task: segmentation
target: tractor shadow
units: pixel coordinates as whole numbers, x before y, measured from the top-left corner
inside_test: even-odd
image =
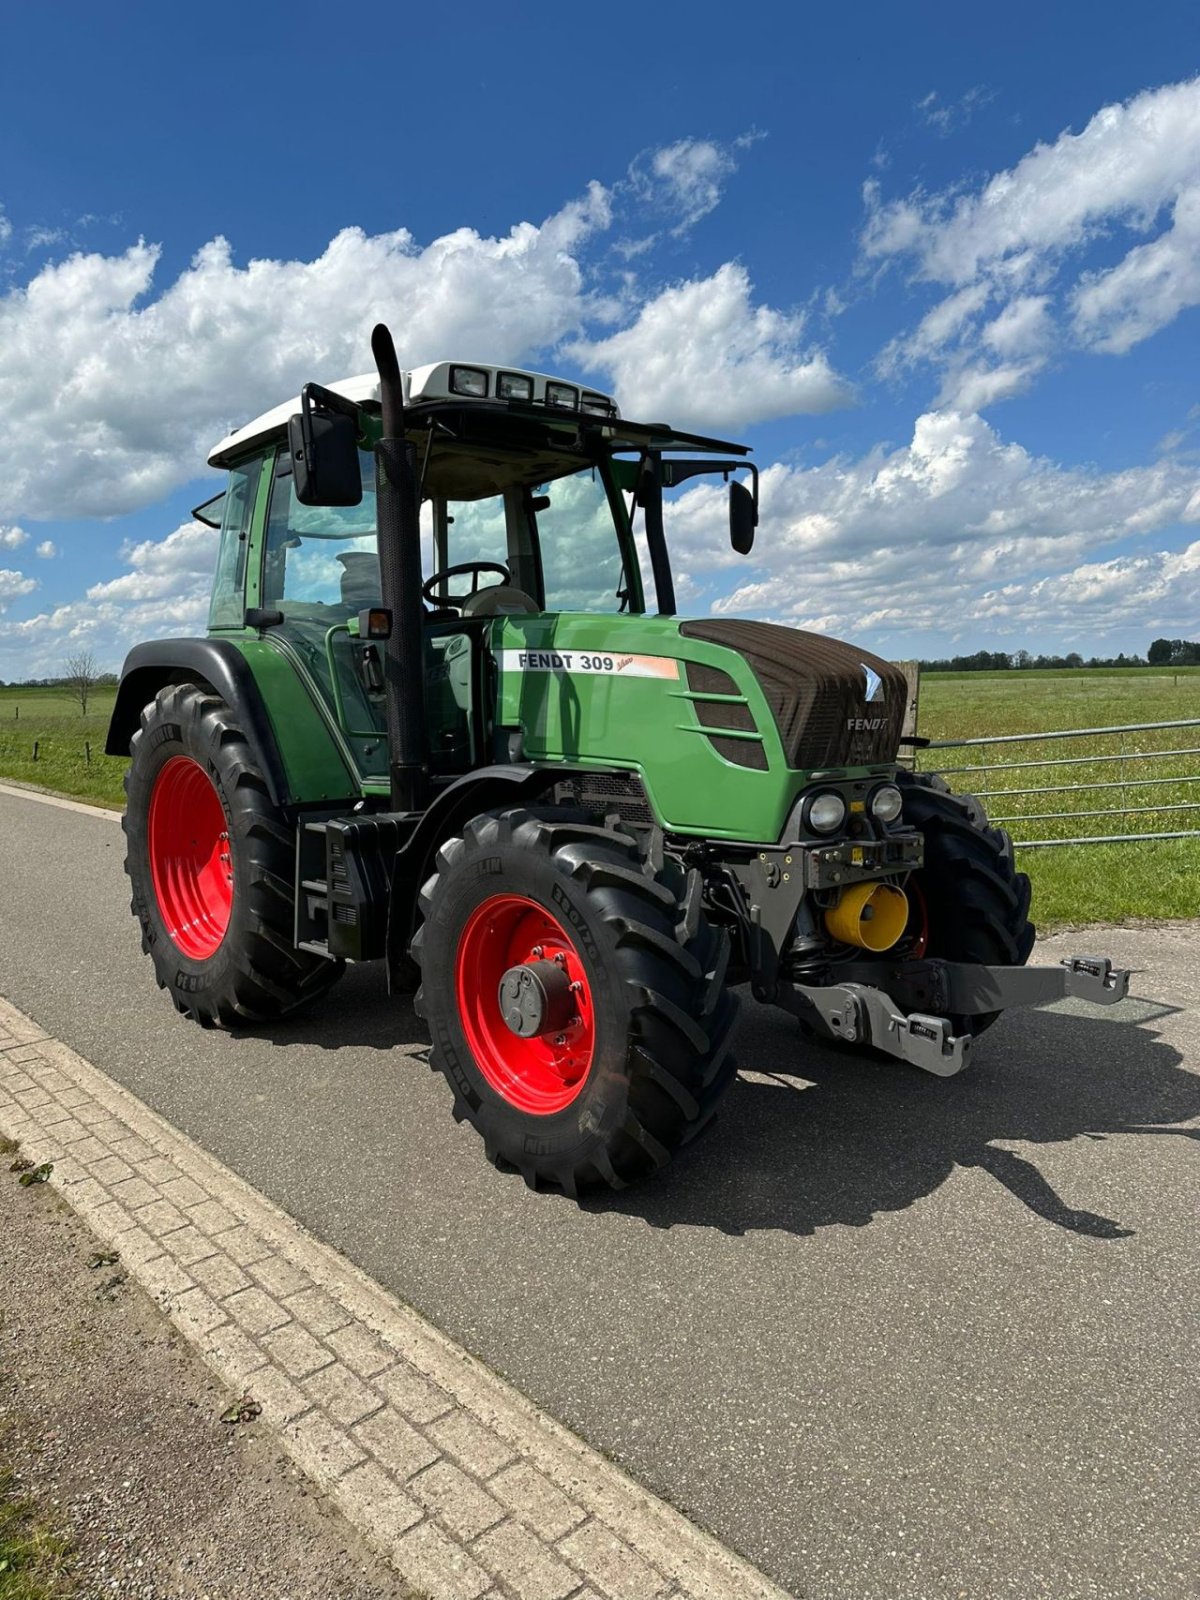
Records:
[[[272,1023],[268,1029],[250,1029],[246,1032],[277,1047],[306,1045],[333,1052],[353,1047],[389,1052],[398,1048],[424,1060],[429,1052],[429,1029],[414,1012],[411,994],[389,996],[381,968],[375,963],[349,967],[329,994],[301,1011]]]
[[[710,1131],[658,1178],[637,1189],[587,1203],[588,1208],[637,1216],[654,1227],[706,1226],[737,1236],[756,1229],[779,1229],[804,1236],[831,1225],[867,1226],[877,1214],[903,1210],[931,1193],[959,1167],[981,1168],[1045,1222],[1096,1240],[1116,1240],[1132,1234],[1118,1219],[1073,1208],[1057,1194],[1028,1155],[1003,1148],[1005,1143],[1040,1144],[1124,1134],[1200,1140],[1200,1129],[1174,1126],[1200,1116],[1200,1076],[1183,1067],[1181,1053],[1140,1023],[1035,1010],[1003,1019],[979,1044],[973,1064],[959,1077],[943,1081],[902,1065],[834,1053],[808,1043],[780,1017],[747,1001],[734,1043],[740,1067],[754,1076],[736,1081]],[[1148,1008],[1140,1002],[1133,1014],[1146,1018]]]

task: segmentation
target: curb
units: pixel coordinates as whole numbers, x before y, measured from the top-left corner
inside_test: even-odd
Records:
[[[0,997],[0,1126],[35,1162],[53,1162],[52,1182],[228,1385],[252,1393],[291,1456],[384,1554],[405,1580],[441,1600],[785,1600],[786,1592],[596,1452],[111,1079]]]

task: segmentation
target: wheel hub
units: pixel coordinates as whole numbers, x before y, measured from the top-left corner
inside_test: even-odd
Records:
[[[562,961],[540,959],[530,963],[515,965],[506,971],[499,984],[499,1003],[504,1022],[513,1034],[527,1038],[561,1033],[576,1020],[571,984]]]

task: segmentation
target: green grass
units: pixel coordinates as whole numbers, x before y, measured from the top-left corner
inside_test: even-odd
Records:
[[[66,1572],[71,1543],[41,1513],[35,1503],[15,1489],[12,1468],[0,1461],[0,1600],[57,1600],[73,1592]]]
[[[108,722],[115,697],[115,688],[94,690],[86,718],[81,715],[78,703],[61,690],[4,688],[0,690],[0,778],[14,779],[118,809],[123,808],[124,759],[106,757],[103,752]]]
[[[1061,766],[949,776],[956,789],[981,793],[991,815],[998,821],[1049,812],[1072,812],[1070,818],[1017,820],[1005,824],[1017,840],[1200,829],[1200,811],[1122,813],[1121,808],[1200,803],[1200,783],[1183,781],[1200,773],[1200,754],[1140,762],[1135,757],[1153,750],[1200,749],[1199,727],[1078,740],[1047,741],[921,754],[920,770],[1032,760],[1064,760]],[[919,728],[923,736],[940,739],[1127,724],[1200,717],[1200,668],[927,674],[921,682]],[[1018,851],[1018,863],[1033,879],[1035,920],[1040,926],[1200,916],[1200,842],[1199,838]],[[1012,794],[1029,787],[1103,782],[1122,786],[1053,794]],[[1084,756],[1124,755],[1129,759],[1089,764]],[[1087,818],[1076,813],[1103,809],[1119,814]],[[1151,777],[1178,781],[1150,785],[1141,780]]]

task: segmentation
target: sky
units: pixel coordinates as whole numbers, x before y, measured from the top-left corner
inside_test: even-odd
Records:
[[[580,378],[615,394],[625,414],[746,441],[762,471],[762,523],[750,558],[729,551],[722,492],[700,483],[679,496],[668,521],[681,612],[753,615],[848,637],[892,658],[1009,649],[1143,654],[1154,636],[1200,637],[1200,27],[1186,4],[844,6],[665,4],[630,11],[543,4],[354,9],[313,3],[102,8],[64,3],[7,9],[0,67],[0,680],[55,674],[82,647],[113,669],[139,638],[203,632],[215,537],[188,513],[221,486],[204,456],[228,430],[318,381],[368,370],[370,326],[388,321],[405,366],[446,358],[520,364]]]

